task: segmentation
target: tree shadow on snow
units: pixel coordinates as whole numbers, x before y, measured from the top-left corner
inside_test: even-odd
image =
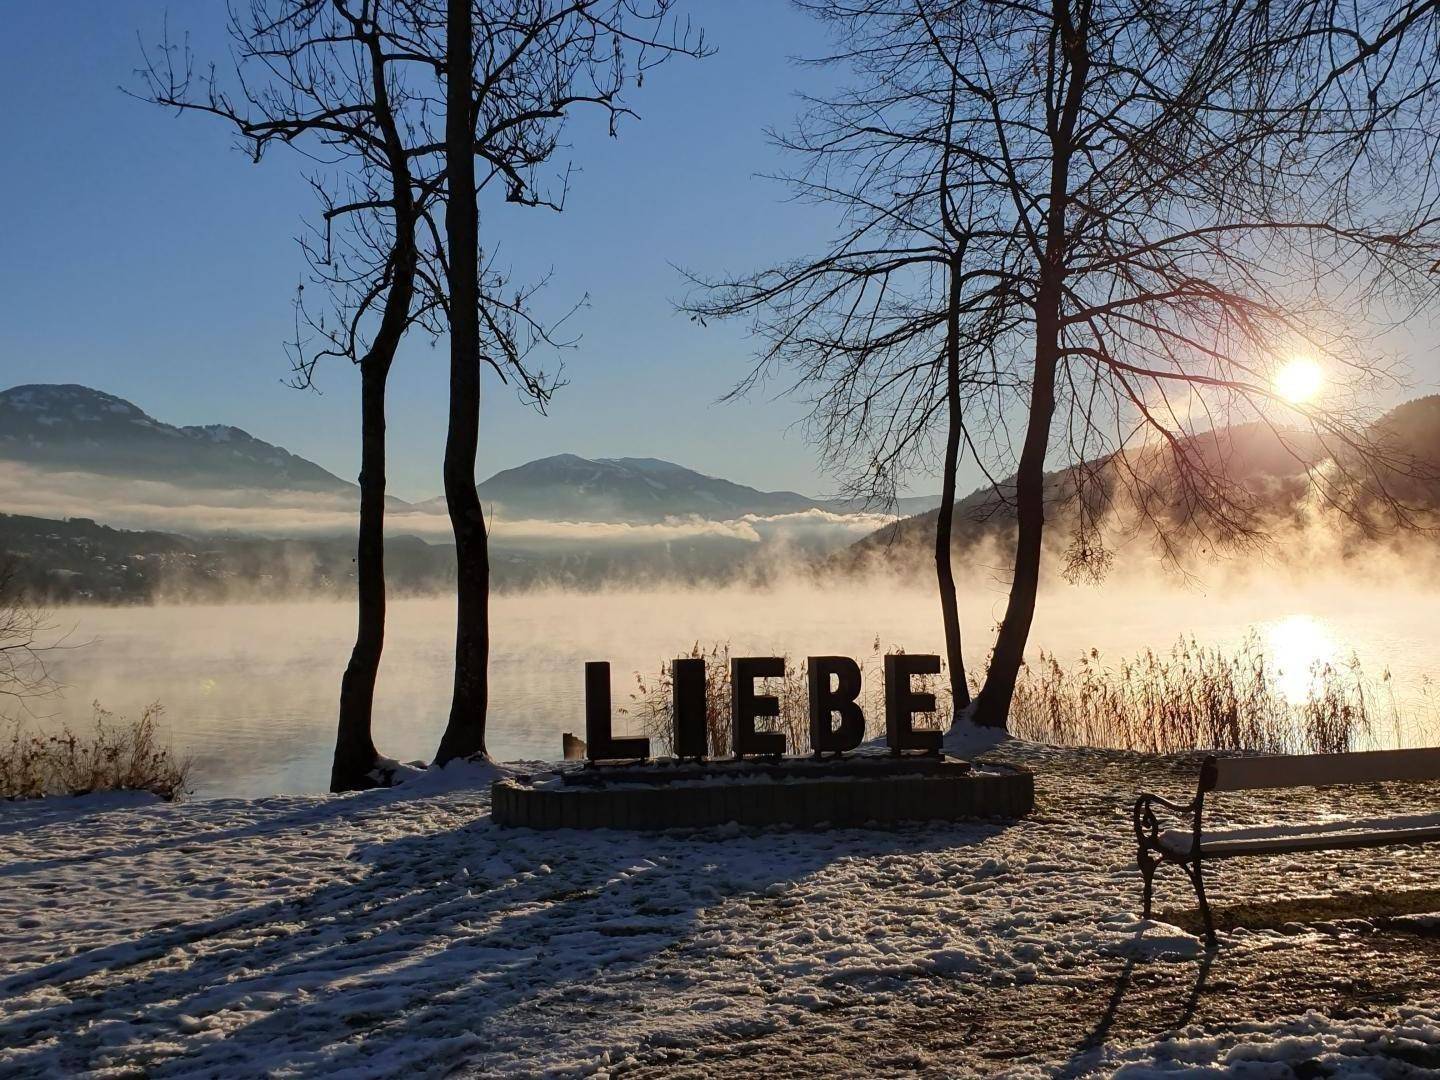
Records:
[[[708,909],[736,898],[758,897],[845,858],[870,859],[978,844],[1006,829],[1005,823],[809,831],[716,829],[658,833],[500,830],[486,816],[445,832],[414,835],[364,846],[359,854],[372,868],[364,880],[336,882],[301,896],[147,933],[133,941],[91,950],[15,976],[0,987],[0,1047],[23,1054],[45,1032],[60,1036],[16,1063],[43,1072],[85,1069],[102,1052],[107,1063],[133,1064],[153,1075],[279,1067],[331,1071],[442,1070],[492,1052],[516,1051],[556,1027],[498,1022],[516,1011],[573,1010],[583,1025],[587,1007],[634,996],[629,988],[601,983],[607,972],[625,971],[687,941]],[[44,989],[43,1006],[27,1009],[14,995]],[[117,1017],[130,1023],[123,1037],[97,1020]],[[225,1039],[188,1038],[212,1027],[225,1030]]]
[[[395,803],[433,798],[434,791],[408,790],[404,786],[324,799],[299,796],[278,796],[263,800],[207,800],[207,809],[213,811],[233,804],[237,812],[251,812],[271,801],[296,801],[302,804],[281,814],[262,813],[230,828],[195,831],[193,819],[160,817],[146,822],[176,829],[165,835],[97,854],[93,851],[36,860],[11,861],[0,866],[0,880],[95,863],[96,859],[123,860],[203,844],[271,837],[291,830],[316,828],[341,820],[353,825],[368,817],[382,814]],[[30,817],[0,823],[0,836],[10,832],[22,832],[54,825],[83,830],[93,823],[97,828],[112,829],[110,815],[136,813],[167,815],[171,808],[165,805],[106,805],[102,801],[94,812],[80,817]],[[483,804],[477,801],[476,810],[488,804],[488,796]]]

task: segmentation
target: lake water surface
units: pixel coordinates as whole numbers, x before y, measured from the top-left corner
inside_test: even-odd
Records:
[[[42,724],[87,723],[92,700],[131,718],[150,702],[162,702],[171,743],[194,760],[193,784],[198,798],[323,791],[327,784],[339,680],[353,639],[354,608],[339,602],[280,602],[269,604],[59,609],[54,620],[74,632],[53,668],[66,687],[62,699],[37,704]],[[650,674],[697,641],[731,640],[738,654],[869,654],[876,639],[913,651],[943,652],[936,600],[924,587],[875,582],[843,589],[797,584],[770,589],[691,590],[678,588],[583,594],[549,590],[494,599],[490,751],[503,760],[559,758],[562,731],[583,732],[583,662],[611,660],[616,708],[626,704],[636,670]],[[1353,651],[1373,675],[1388,667],[1401,694],[1412,692],[1429,674],[1440,640],[1435,597],[1423,591],[1334,583],[1207,590],[1166,585],[1100,588],[1056,586],[1043,595],[1031,642],[1069,660],[1094,647],[1115,660],[1149,646],[1166,650],[1182,634],[1193,634],[1204,644],[1230,646],[1253,628],[1284,669],[1287,690],[1303,694],[1312,662],[1344,660]],[[454,601],[437,598],[393,601],[376,709],[376,741],[382,752],[403,760],[431,758],[444,725],[450,690]],[[971,663],[982,657],[1004,605],[1004,591],[989,580],[961,604]]]

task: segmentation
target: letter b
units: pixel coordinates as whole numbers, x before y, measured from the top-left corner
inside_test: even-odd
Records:
[[[834,752],[839,753],[855,749],[864,739],[865,719],[863,711],[857,702],[862,682],[861,669],[854,659],[841,656],[808,657],[810,738],[812,749],[817,753]],[[839,713],[840,725],[832,728],[832,716]],[[831,676],[836,678],[836,688],[831,688]]]

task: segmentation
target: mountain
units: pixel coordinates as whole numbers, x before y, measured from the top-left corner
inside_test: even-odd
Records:
[[[816,499],[790,491],[765,491],[701,473],[671,462],[653,458],[588,458],[562,453],[497,473],[476,486],[482,502],[501,518],[636,523],[655,523],[669,518],[695,516],[709,520],[729,520],[752,514],[766,516],[820,510],[849,514],[863,508],[853,501]],[[903,513],[935,505],[935,498],[915,497],[901,500]],[[443,498],[420,504],[423,509],[444,510]]]
[[[1224,476],[1246,492],[1263,528],[1272,529],[1301,517],[1311,493],[1311,471],[1334,466],[1321,440],[1312,433],[1255,422],[1188,436],[1183,443],[1211,474]],[[1080,475],[1089,477],[1091,505],[1115,507],[1126,528],[1164,528],[1171,537],[1204,541],[1190,534],[1185,520],[1189,494],[1175,474],[1168,448],[1149,446],[1085,462],[1077,467],[1046,473],[1047,526],[1052,541],[1068,538],[1078,519],[1073,495]],[[1382,447],[1395,468],[1380,467],[1372,476],[1382,481],[1387,491],[1414,508],[1440,508],[1440,394],[1405,402],[1376,420],[1367,432],[1376,446]],[[919,565],[930,558],[937,513],[934,509],[875,531],[831,558],[831,568],[852,570],[873,560],[892,565]],[[953,546],[960,551],[993,538],[1008,538],[1016,523],[1010,484],[983,488],[956,502]],[[1341,502],[1360,514],[1375,505],[1368,487],[1373,473],[1363,463],[1352,462],[1348,472],[1365,480]],[[1133,504],[1136,477],[1142,478],[1151,524],[1140,523]]]
[[[158,421],[125,399],[80,385],[31,384],[0,391],[0,458],[42,468],[104,474],[129,479],[156,480],[187,487],[241,488],[354,494],[357,487],[304,458],[254,437],[240,428],[220,425],[178,427]]]
[[[504,517],[567,520],[651,522],[674,516],[695,515],[709,519],[727,519],[749,514],[776,514],[805,511],[816,506],[814,501],[792,492],[764,492],[722,479],[710,477],[672,463],[650,458],[587,459],[571,454],[560,454],[500,472],[476,486],[483,503],[494,506],[503,521]]]
[[[73,512],[130,527],[152,524],[193,534],[229,531],[277,536],[298,531],[348,533],[352,525],[333,516],[350,513],[359,488],[302,457],[231,426],[175,426],[156,419],[128,400],[81,385],[31,384],[0,391],[0,459],[55,474],[42,481],[23,480],[26,492],[47,495],[6,509],[49,516]],[[655,458],[586,458],[562,453],[497,473],[476,487],[484,505],[503,522],[521,520],[648,524],[681,517],[724,522],[750,515],[769,517],[818,510],[849,515],[868,508],[855,501],[809,497],[792,491],[763,491]],[[393,497],[386,500],[391,512],[445,512],[443,497],[413,506]],[[109,478],[160,482],[187,490],[182,495],[108,484]],[[274,512],[289,507],[333,512],[324,524]],[[937,497],[900,499],[900,513],[913,513],[936,505]],[[246,516],[229,512],[246,507],[266,513]],[[223,512],[210,515],[214,524],[201,521],[210,505]],[[181,518],[166,511],[180,508],[196,511]],[[208,492],[192,504],[190,490]],[[94,474],[107,478],[97,489]],[[313,496],[327,496],[322,507]]]

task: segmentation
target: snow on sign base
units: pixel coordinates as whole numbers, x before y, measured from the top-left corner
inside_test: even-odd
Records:
[[[613,782],[601,776],[595,783],[568,783],[563,775],[503,778],[492,785],[492,815],[498,825],[544,829],[573,828],[659,829],[718,825],[733,822],[743,826],[788,825],[800,826],[881,824],[917,820],[957,820],[988,817],[1021,818],[1034,807],[1034,777],[1026,768],[1009,765],[976,765],[955,759],[930,759],[927,769],[885,769],[883,759],[873,767],[835,775],[753,771],[737,771],[694,777],[680,770],[670,782],[639,781],[630,769],[616,771]]]

